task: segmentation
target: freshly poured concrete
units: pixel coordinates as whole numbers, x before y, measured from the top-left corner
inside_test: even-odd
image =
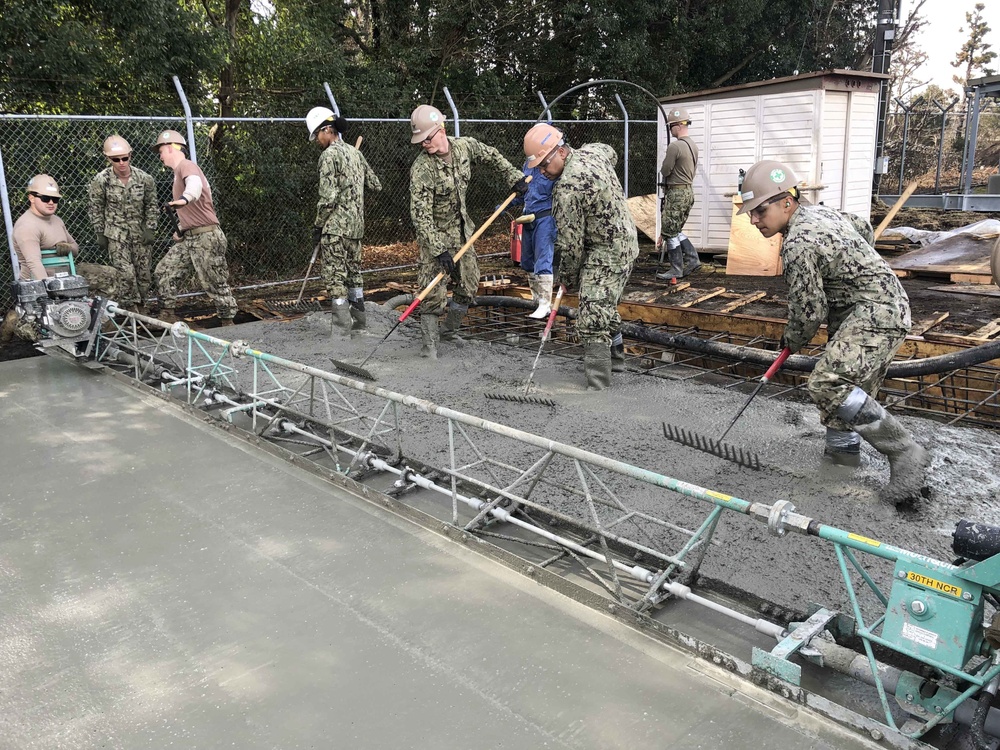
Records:
[[[710,680],[711,667],[654,642],[435,535],[386,513],[102,376],[46,357],[0,364],[0,450],[6,474],[0,509],[0,747],[5,748],[506,748],[860,748],[868,745],[787,704],[721,674]]]

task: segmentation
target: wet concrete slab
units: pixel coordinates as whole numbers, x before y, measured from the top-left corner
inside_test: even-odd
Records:
[[[469,551],[231,438],[100,374],[45,357],[0,364],[0,447],[6,478],[0,497],[0,568],[4,605],[0,611],[0,707],[4,728],[0,746],[13,748],[298,747],[406,748],[609,748],[664,747],[849,748],[870,746],[809,713],[756,690],[709,678],[712,667],[649,639]]]

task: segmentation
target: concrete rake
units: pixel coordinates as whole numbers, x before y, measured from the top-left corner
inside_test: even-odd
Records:
[[[760,470],[761,466],[758,454],[748,449],[743,449],[721,441],[708,438],[683,428],[670,425],[664,422],[663,427],[664,436],[668,439],[681,444],[710,454],[752,470]]]

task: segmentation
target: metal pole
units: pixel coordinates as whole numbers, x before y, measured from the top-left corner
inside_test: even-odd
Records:
[[[340,111],[331,89],[327,81],[323,85],[325,93],[326,93],[331,104],[332,109],[335,115],[338,117],[340,116]]]
[[[460,124],[459,113],[450,93],[450,92],[447,86],[443,87],[443,92],[448,102],[452,112],[454,121],[454,133],[455,137],[460,137]]]
[[[9,250],[13,272],[13,276],[15,281],[19,279],[19,265],[13,243],[13,223],[7,186],[7,182],[2,153],[2,147],[0,147],[0,204],[2,204],[3,217],[7,236]]]
[[[941,124],[939,140],[937,165],[936,170],[934,193],[940,193],[940,177],[942,169],[944,143],[946,127],[947,114],[955,105],[959,101],[956,96],[951,102],[948,107],[944,107],[936,100],[932,100],[933,104],[941,111]]]
[[[171,76],[181,102],[184,113],[186,126],[189,155],[191,161],[197,163],[197,157],[193,126],[192,113],[185,93],[181,83],[177,76]]]
[[[630,152],[630,123],[628,111],[622,101],[619,94],[615,93],[615,98],[623,114],[624,121],[624,195],[627,199],[629,195],[629,174]]]
[[[893,99],[904,112],[904,124],[900,157],[900,168],[898,184],[898,193],[902,195],[903,189],[904,174],[908,135],[908,128],[910,113],[912,108],[909,108],[898,98]]]
[[[963,159],[963,173],[964,179],[962,194],[969,195],[972,190],[972,183],[975,166],[975,156],[977,148],[978,130],[982,90],[977,86],[974,90],[973,106],[972,113],[968,118],[966,125],[965,157]]]
[[[552,120],[552,115],[551,111],[548,106],[547,102],[542,92],[538,89],[537,94],[541,102],[549,123],[551,124]]]

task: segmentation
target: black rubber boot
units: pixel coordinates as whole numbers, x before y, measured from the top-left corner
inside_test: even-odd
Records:
[[[352,334],[356,332],[362,331],[367,328],[367,321],[364,300],[355,300],[350,302],[350,313],[353,320],[353,326],[351,330]]]
[[[681,241],[683,271],[683,275],[686,276],[697,271],[701,265],[699,255],[693,245],[688,238],[684,237]]]
[[[833,465],[854,468],[860,467],[860,447],[861,439],[859,435],[852,431],[843,431],[827,427],[826,436],[826,442],[824,450],[824,460]]]
[[[866,400],[851,423],[857,433],[888,458],[890,465],[890,481],[883,493],[883,499],[898,505],[912,502],[922,495],[925,471],[929,461],[929,455],[926,449],[919,445],[905,428],[875,400],[868,396]]]
[[[624,347],[622,335],[619,333],[612,338],[610,353],[611,359],[611,366],[612,372],[621,373],[627,371],[625,357]]]
[[[585,342],[584,347],[584,371],[587,382],[587,391],[599,391],[610,387],[612,370],[611,353],[609,345],[602,342]]]
[[[345,299],[338,299],[333,302],[332,308],[331,335],[333,335],[338,328],[343,336],[349,336],[353,326],[353,320],[350,306]]]
[[[441,329],[440,339],[444,341],[454,342],[460,344],[464,342],[457,334],[461,326],[462,321],[468,309],[468,305],[462,305],[452,302],[449,306],[446,318],[444,324]]]
[[[421,356],[430,359],[437,359],[436,345],[439,338],[439,323],[437,314],[422,313],[420,317],[420,322],[422,341]]]

